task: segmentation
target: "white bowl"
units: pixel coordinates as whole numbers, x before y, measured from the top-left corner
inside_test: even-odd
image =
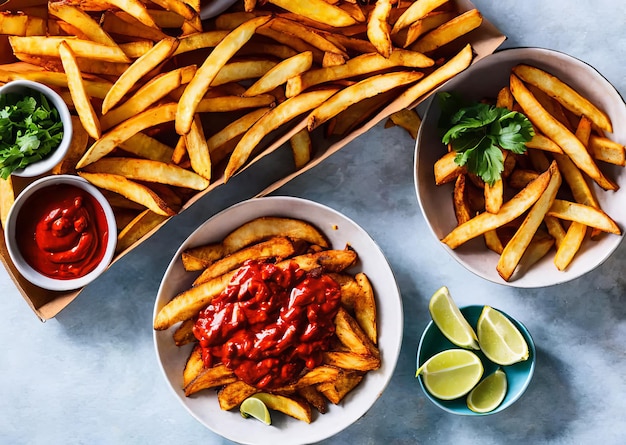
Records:
[[[527,63],[546,70],[560,78],[604,110],[612,120],[614,133],[606,135],[622,144],[626,144],[626,106],[623,99],[613,86],[591,66],[566,54],[541,48],[515,48],[501,51],[485,58],[444,85],[440,91],[457,91],[470,100],[478,100],[488,97],[495,97],[500,88],[508,84],[511,68],[520,63]],[[475,239],[454,250],[442,243],[442,248],[463,266],[478,276],[493,282],[521,288],[536,288],[566,282],[581,276],[602,264],[621,243],[623,236],[604,234],[599,241],[586,241],[566,271],[558,271],[553,264],[553,254],[549,254],[538,263],[510,282],[505,282],[495,270],[499,255],[487,250],[482,239]],[[437,98],[433,98],[428,106],[417,138],[415,156],[415,186],[420,207],[433,235],[439,240],[449,233],[456,225],[451,196],[453,184],[435,186],[433,169],[434,163],[446,150],[437,132],[437,123],[440,113]],[[615,192],[605,192],[594,184],[592,186],[601,208],[614,219],[623,231],[626,227],[626,178],[624,168],[602,163],[600,167],[607,176],[615,180],[621,188]]]
[[[37,82],[26,80],[14,80],[0,87],[0,95],[11,93],[24,93],[29,89],[42,93],[59,112],[59,116],[63,124],[63,136],[59,146],[43,159],[20,169],[15,170],[12,174],[16,176],[25,177],[34,177],[48,172],[63,159],[70,145],[73,133],[72,120],[68,107],[60,95],[46,85]]]
[[[52,175],[37,180],[25,188],[17,197],[8,215],[5,231],[5,241],[11,259],[18,271],[29,281],[35,285],[45,289],[56,291],[66,291],[81,288],[93,281],[107,269],[114,255],[117,239],[117,229],[114,215],[110,205],[104,196],[99,190],[84,179],[74,175]],[[18,228],[18,217],[24,206],[29,204],[29,198],[33,197],[47,187],[54,187],[60,185],[70,185],[78,188],[93,196],[102,208],[107,224],[106,244],[103,257],[93,270],[85,275],[78,278],[66,279],[52,278],[41,273],[35,269],[27,262],[19,248],[16,238],[16,232]]]
[[[217,214],[194,231],[178,250],[166,271],[159,289],[154,308],[155,317],[161,308],[178,293],[190,287],[197,274],[184,271],[180,258],[182,251],[190,247],[219,241],[231,231],[246,222],[261,216],[281,216],[303,219],[313,224],[325,233],[334,248],[343,249],[348,242],[359,254],[359,263],[349,272],[360,271],[366,273],[374,288],[377,298],[379,345],[382,361],[381,368],[369,372],[361,383],[337,406],[329,404],[329,411],[323,415],[314,415],[314,419],[310,425],[286,416],[272,414],[272,426],[267,426],[260,422],[243,419],[238,410],[223,411],[219,408],[216,393],[212,391],[203,391],[191,397],[185,397],[182,387],[182,371],[192,346],[178,347],[173,342],[172,335],[178,325],[163,331],[154,331],[154,340],[158,359],[166,380],[176,397],[197,420],[216,433],[237,443],[262,445],[315,443],[336,434],[363,416],[381,395],[390,380],[396,365],[401,346],[403,327],[403,314],[400,294],[393,274],[381,250],[362,228],[352,221],[336,211],[317,203],[293,197],[266,197],[252,199],[235,205]]]

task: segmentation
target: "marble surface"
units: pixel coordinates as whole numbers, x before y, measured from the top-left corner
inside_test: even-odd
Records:
[[[323,443],[328,444],[522,444],[626,443],[626,423],[622,422],[626,406],[626,306],[624,301],[626,248],[623,244],[600,268],[577,280],[554,287],[520,290],[483,281],[465,270],[449,257],[428,231],[417,204],[413,183],[413,140],[400,128],[384,129],[382,123],[315,168],[275,192],[314,200],[339,210],[360,224],[379,243],[395,272],[402,294],[405,316],[403,347],[391,384],[369,412],[352,426]],[[0,282],[0,444],[168,444],[173,443],[230,444],[201,425],[182,408],[167,386],[156,361],[151,330],[153,304],[161,276],[178,245],[201,223],[221,208],[250,197],[273,181],[290,159],[279,152],[263,170],[245,172],[214,196],[210,196],[166,225],[163,230],[116,264],[57,317],[43,324],[34,316],[2,268]],[[500,414],[479,418],[456,417],[439,410],[422,394],[414,377],[416,347],[429,318],[426,305],[432,292],[445,283],[459,304],[492,304],[525,322],[538,347],[536,373],[527,392],[517,403]],[[613,0],[573,3],[565,0],[514,2],[475,1],[476,6],[509,38],[502,47],[537,46],[564,51],[593,65],[626,97],[626,76],[623,64],[626,47],[626,9]]]

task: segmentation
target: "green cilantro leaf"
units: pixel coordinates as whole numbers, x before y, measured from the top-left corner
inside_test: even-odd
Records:
[[[456,153],[455,162],[461,166],[465,166],[469,171],[478,175],[482,180],[491,185],[501,178],[501,174],[504,168],[502,150],[508,150],[519,155],[526,151],[525,144],[535,135],[532,125],[526,116],[521,113],[479,102],[466,104],[459,95],[454,93],[444,92],[437,95],[440,104],[441,114],[438,125],[441,133],[441,139],[444,144],[449,144]]]
[[[58,147],[63,137],[63,126],[58,111],[48,101],[44,95],[30,89],[26,95],[11,93],[0,95],[0,177],[6,179],[14,171],[44,158]]]

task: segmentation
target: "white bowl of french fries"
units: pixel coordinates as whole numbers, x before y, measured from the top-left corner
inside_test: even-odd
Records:
[[[219,213],[202,225],[182,244],[169,265],[160,287],[154,309],[154,339],[158,358],[168,384],[184,407],[205,426],[230,440],[250,444],[293,444],[318,442],[339,432],[363,416],[381,395],[392,376],[400,350],[403,326],[402,303],[393,274],[382,252],[364,230],[343,215],[320,204],[294,197],[264,197],[239,203]],[[266,258],[281,268],[295,260],[302,270],[316,269],[341,284],[341,303],[334,321],[336,339],[313,369],[305,366],[288,385],[268,390],[250,385],[224,367],[224,361],[206,366],[200,355],[202,343],[197,341],[192,329],[209,306],[218,306],[217,300],[232,275],[245,268],[241,261]],[[249,395],[273,392],[264,399],[271,413],[271,425],[241,417],[239,407]],[[285,252],[279,244],[288,244]]]
[[[448,149],[441,136],[451,128],[439,129],[442,107],[441,96],[433,98],[425,114],[416,145],[415,162],[415,182],[419,204],[432,232],[447,252],[462,265],[477,275],[493,282],[523,288],[543,287],[575,279],[601,265],[621,243],[626,222],[626,209],[623,205],[626,181],[624,170],[624,145],[626,141],[626,107],[623,99],[613,86],[591,66],[566,54],[541,48],[517,48],[500,51],[483,60],[445,85],[445,93],[458,94],[469,103],[483,102],[523,113],[532,125],[534,136],[527,142],[525,154],[507,153],[501,174],[484,184],[477,167],[458,165],[454,158],[465,149]]]

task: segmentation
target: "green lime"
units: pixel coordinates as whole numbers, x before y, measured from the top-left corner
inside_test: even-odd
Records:
[[[499,311],[488,306],[485,306],[482,311],[477,323],[477,331],[480,347],[487,358],[493,362],[500,365],[510,365],[528,359],[529,355],[529,348],[522,334],[512,322],[503,314]]]
[[[243,401],[240,406],[240,413],[244,418],[253,417],[259,420],[267,425],[271,425],[271,417],[268,409],[264,402],[258,398],[254,396],[250,396]]]
[[[459,309],[453,300],[447,287],[443,286],[434,293],[431,298],[429,304],[429,311],[434,322],[445,337],[456,346],[469,349],[479,349],[478,339],[476,334]]]
[[[424,385],[430,394],[442,400],[451,400],[466,395],[480,380],[483,374],[484,370],[481,360],[474,352],[463,349],[449,349],[436,354],[430,358],[421,366],[417,369],[416,376],[421,374]]]
[[[466,400],[468,408],[473,411],[479,413],[486,413],[492,411],[500,405],[506,396],[507,388],[507,380],[505,372],[499,367],[495,372],[484,379],[473,389],[469,393]]]

